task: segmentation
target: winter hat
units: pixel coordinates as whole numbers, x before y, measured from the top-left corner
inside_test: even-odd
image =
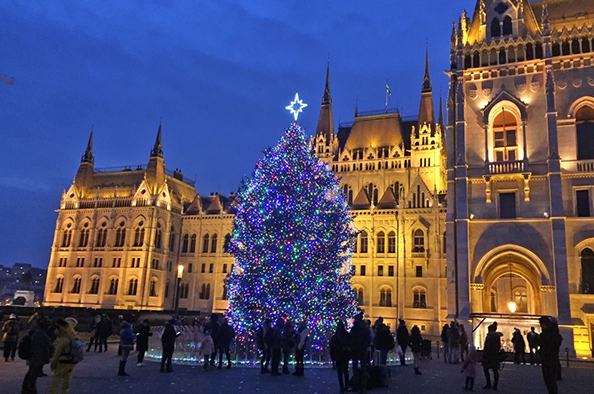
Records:
[[[74,328],[78,323],[77,319],[74,317],[68,317],[63,320]]]
[[[9,319],[16,320],[17,318],[16,314],[12,313],[11,315],[10,313]]]

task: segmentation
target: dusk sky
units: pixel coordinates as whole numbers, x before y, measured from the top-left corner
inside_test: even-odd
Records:
[[[297,93],[308,106],[298,119],[308,134],[315,133],[324,87],[326,68],[329,60],[335,125],[352,122],[357,101],[360,111],[382,110],[385,105],[385,83],[387,78],[391,89],[390,108],[398,107],[403,116],[417,116],[424,68],[425,48],[429,50],[431,77],[437,109],[440,95],[447,96],[447,78],[442,71],[448,68],[451,26],[465,8],[471,14],[476,1],[394,0],[350,1],[240,0],[113,0],[0,1],[0,73],[14,78],[14,85],[0,83],[0,203],[0,264],[29,263],[42,268],[48,264],[61,193],[71,185],[93,127],[95,168],[146,164],[161,121],[166,169],[180,168],[186,177],[195,180],[198,193],[236,191],[243,177],[250,175],[264,148],[274,145],[294,118],[284,109]]]

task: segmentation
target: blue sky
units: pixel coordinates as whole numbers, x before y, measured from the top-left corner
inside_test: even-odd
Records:
[[[309,105],[298,120],[310,135],[315,131],[329,58],[335,122],[352,122],[357,101],[360,111],[381,110],[385,104],[385,81],[388,77],[392,92],[390,107],[398,106],[403,116],[417,116],[426,45],[430,56],[430,69],[436,102],[447,93],[447,78],[442,71],[448,67],[451,26],[465,8],[471,14],[475,1],[446,2],[434,0],[398,1],[388,0],[352,1],[268,0],[246,1],[223,0],[49,1],[30,0],[25,2],[0,1],[0,73],[14,77],[14,86],[0,84],[0,216],[0,264],[29,263],[41,267],[47,266],[62,191],[70,186],[93,126],[96,168],[147,163],[160,121],[163,128],[163,144],[167,169],[180,168],[188,178],[195,179],[199,193],[236,191],[243,176],[250,175],[264,148],[275,144],[292,118],[285,108],[297,93]]]

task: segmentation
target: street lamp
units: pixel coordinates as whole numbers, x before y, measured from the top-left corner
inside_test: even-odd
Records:
[[[184,266],[180,264],[179,264],[177,268],[177,281],[176,288],[175,309],[175,314],[177,317],[179,307],[180,291],[181,281],[183,276]]]

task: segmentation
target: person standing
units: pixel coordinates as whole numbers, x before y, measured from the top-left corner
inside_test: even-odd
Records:
[[[349,337],[349,345],[352,357],[354,377],[357,385],[354,389],[358,389],[360,393],[365,393],[367,385],[367,365],[368,367],[367,351],[371,341],[369,330],[366,323],[363,319],[362,313],[355,316],[353,328],[351,330]]]
[[[214,341],[212,338],[210,330],[205,330],[203,338],[200,345],[200,352],[204,358],[204,364],[203,369],[206,371],[209,365],[209,358],[212,357],[212,354],[216,354],[215,349]]]
[[[452,364],[457,364],[459,361],[460,339],[460,332],[457,321],[452,321],[450,325],[449,334],[449,350],[450,358],[449,362]]]
[[[460,358],[462,362],[466,359],[465,358],[468,354],[468,339],[469,341],[468,335],[465,330],[465,326],[463,324],[459,324],[460,332]]]
[[[106,314],[102,314],[101,321],[98,326],[97,330],[97,334],[99,338],[99,354],[103,351],[107,352],[108,347],[107,346],[107,339],[112,335],[113,331],[112,322]],[[95,344],[95,351],[97,348],[97,341]]]
[[[304,358],[305,348],[308,338],[310,331],[305,321],[301,321],[298,328],[297,335],[297,341],[295,349],[295,353],[296,367],[295,371],[292,375],[299,376],[304,376]]]
[[[414,371],[415,374],[419,375],[423,374],[419,370],[419,361],[423,344],[423,339],[419,327],[415,325],[412,329],[409,337],[409,341],[412,353],[413,353]]]
[[[218,328],[219,330],[218,316],[216,313],[212,313],[209,320],[205,325],[203,329],[203,332],[209,331],[214,343],[214,349],[210,357],[210,365],[215,366],[216,355],[216,351],[218,346]]]
[[[341,394],[348,390],[349,380],[348,365],[351,357],[349,343],[349,338],[343,322],[338,321],[335,334],[331,337],[330,344],[331,359],[335,362],[338,376],[340,391]]]
[[[53,373],[53,377],[49,392],[51,394],[67,394],[70,390],[73,371],[76,365],[70,358],[71,344],[76,338],[77,334],[74,328],[77,323],[76,319],[70,317],[65,319],[57,319],[56,339],[54,343],[54,353],[49,364]]]
[[[101,320],[101,315],[96,315],[93,322],[91,326],[90,337],[88,345],[86,351],[89,352],[93,344],[95,344],[95,352],[96,350],[96,345],[99,340],[99,337],[97,333],[97,329],[100,324]]]
[[[165,372],[165,371],[169,373],[173,372],[172,365],[172,358],[175,345],[175,340],[180,334],[175,331],[174,327],[175,319],[171,319],[166,322],[163,333],[161,337],[162,349],[162,356],[161,361],[160,372]]]
[[[375,338],[376,348],[379,352],[379,365],[383,366],[387,365],[387,355],[390,350],[394,349],[395,345],[393,337],[388,326],[384,324],[376,325],[376,333]]]
[[[12,313],[9,318],[4,324],[2,328],[3,335],[2,339],[4,343],[4,347],[3,354],[5,363],[9,361],[9,357],[13,362],[15,359],[20,330],[20,326],[18,318],[16,314]]]
[[[256,334],[256,340],[258,348],[262,352],[261,363],[261,373],[269,373],[268,365],[270,361],[271,357],[271,349],[272,331],[271,320],[267,318],[263,323],[259,329]]]
[[[532,366],[536,362],[538,366],[538,361],[535,356],[539,346],[539,336],[540,335],[535,332],[535,327],[531,327],[531,331],[527,334],[527,338],[530,351],[530,362]]]
[[[31,342],[31,357],[26,362],[29,368],[24,378],[22,386],[22,394],[37,394],[36,382],[38,377],[42,376],[44,365],[50,363],[52,341],[46,332],[47,327],[49,323],[43,316],[36,318],[32,328],[29,333]]]
[[[284,320],[280,316],[277,320],[272,332],[271,345],[272,360],[271,363],[271,376],[279,376],[280,374],[278,370],[281,358],[282,342],[282,336],[284,324]]]
[[[118,376],[129,376],[125,371],[126,363],[134,343],[136,336],[130,324],[127,320],[123,320],[121,324],[120,335],[120,339],[121,359],[120,359]]]
[[[515,354],[514,355],[514,364],[520,364],[520,359],[523,365],[525,363],[525,345],[526,347],[525,341],[521,332],[518,328],[515,328],[511,341],[512,342]]]
[[[542,316],[539,320],[542,330],[540,337],[540,349],[541,365],[544,382],[547,388],[549,394],[557,394],[558,390],[557,385],[558,370],[560,361],[559,358],[559,350],[563,339],[562,338],[557,327],[552,322],[550,317],[546,316]]]
[[[136,334],[137,349],[138,353],[137,360],[137,367],[141,367],[144,366],[143,362],[145,353],[148,349],[148,345],[149,337],[153,335],[149,324],[149,320],[145,319],[142,323],[137,329]]]
[[[444,324],[444,325],[441,332],[440,338],[442,342],[443,346],[443,350],[444,362],[447,363],[449,359],[449,326],[448,324]]]
[[[465,358],[461,369],[461,373],[466,372],[465,377],[465,383],[464,390],[469,391],[473,391],[474,385],[474,381],[476,377],[476,369],[479,359],[479,355],[474,345],[470,344],[469,347],[469,352]]]
[[[499,377],[500,355],[499,355],[501,348],[501,338],[503,334],[496,331],[497,327],[496,322],[495,322],[488,326],[488,333],[485,340],[482,357],[482,362],[486,383],[483,389],[490,389],[497,390]],[[494,384],[491,384],[490,374],[490,370],[493,370]]]
[[[396,332],[396,338],[397,342],[401,349],[400,362],[402,366],[406,366],[405,358],[406,350],[410,342],[409,333],[404,320],[399,318],[399,325]]]
[[[218,339],[219,359],[218,368],[222,369],[223,353],[225,353],[227,360],[227,368],[231,368],[230,347],[231,342],[235,339],[235,332],[232,326],[229,325],[227,319],[223,317],[222,323],[218,330]]]
[[[282,374],[290,374],[289,365],[289,361],[290,357],[294,350],[295,344],[295,333],[294,322],[290,320],[286,321],[283,328],[281,345],[283,356],[283,363]]]

